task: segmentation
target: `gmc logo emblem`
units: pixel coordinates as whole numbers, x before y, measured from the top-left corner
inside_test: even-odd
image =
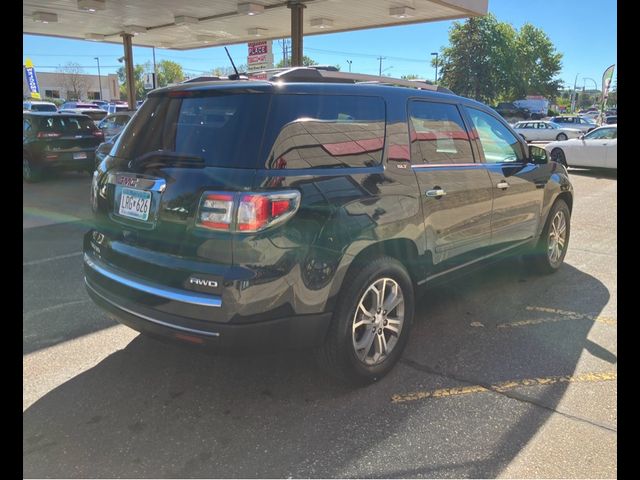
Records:
[[[218,287],[218,282],[213,280],[207,280],[194,277],[189,278],[189,283],[193,285],[201,286],[205,287],[216,288]]]
[[[130,187],[136,187],[138,183],[138,179],[136,178],[125,176],[118,176],[116,179],[116,183],[122,185]]]

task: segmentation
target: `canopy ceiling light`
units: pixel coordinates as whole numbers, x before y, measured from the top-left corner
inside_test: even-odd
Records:
[[[176,25],[180,25],[195,24],[199,23],[199,19],[195,17],[185,16],[175,16],[174,18],[174,22]]]
[[[136,25],[125,25],[123,28],[123,32],[127,34],[136,35],[147,32],[147,28],[142,26]]]
[[[263,28],[252,28],[247,30],[247,33],[250,35],[258,37],[264,36],[268,30]]]
[[[403,19],[404,18],[406,18],[414,16],[414,14],[415,10],[413,8],[405,6],[400,6],[402,7],[396,7],[390,8],[389,12],[390,16]]]
[[[316,19],[311,19],[310,23],[311,27],[323,29],[328,28],[333,26],[333,20],[326,18],[314,18]]]
[[[260,4],[254,3],[242,3],[238,5],[238,11],[237,9],[238,14],[251,15],[249,16],[260,14],[264,12],[264,6]]]
[[[210,43],[214,42],[219,39],[218,38],[218,37],[210,35],[196,35],[196,40],[200,42],[206,43]]]
[[[54,13],[44,12],[34,12],[32,16],[33,21],[46,24],[49,23],[56,23],[58,20],[58,15]]]
[[[106,6],[105,0],[78,0],[77,5],[78,3],[78,9],[81,10],[87,11],[92,13],[99,10],[105,10]]]
[[[105,39],[105,35],[101,34],[93,33],[89,33],[85,34],[85,40],[97,41],[101,41]]]

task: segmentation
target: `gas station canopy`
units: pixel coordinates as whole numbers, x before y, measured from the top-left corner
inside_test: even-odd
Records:
[[[122,43],[122,34],[129,34],[133,45],[183,50],[249,42],[259,40],[293,37],[298,24],[301,35],[307,35],[349,31],[361,29],[462,18],[486,14],[489,0],[300,0],[296,1],[260,0],[249,2],[241,0],[23,0],[23,33],[107,42]]]

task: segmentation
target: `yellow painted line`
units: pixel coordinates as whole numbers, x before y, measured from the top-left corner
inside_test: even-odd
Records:
[[[531,311],[554,314],[556,316],[537,319],[533,319],[507,323],[499,324],[498,323],[497,328],[506,328],[527,326],[545,323],[569,320],[587,320],[613,326],[617,325],[617,319],[605,316],[597,316],[564,310],[545,307],[528,306],[524,308],[528,311]]]
[[[617,380],[617,372],[611,371],[609,372],[591,372],[574,375],[542,377],[536,378],[516,380],[504,382],[486,387],[478,385],[440,389],[428,391],[420,391],[404,394],[394,394],[391,398],[391,403],[402,403],[430,398],[438,398],[456,396],[492,391],[501,393],[518,388],[545,385],[551,385],[561,383],[588,383]]]

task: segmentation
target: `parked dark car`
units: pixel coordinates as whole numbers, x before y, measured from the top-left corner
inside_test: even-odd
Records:
[[[391,84],[393,79],[298,67],[270,77],[273,81],[218,81],[182,84],[153,91],[94,173],[91,192],[94,226],[84,237],[85,284],[92,299],[121,322],[142,332],[224,349],[315,348],[320,365],[335,376],[354,383],[370,382],[385,375],[399,358],[409,338],[417,294],[422,287],[469,266],[522,253],[535,270],[553,273],[561,267],[568,245],[573,192],[566,168],[548,159],[543,149],[527,145],[491,107],[426,85],[420,89],[365,83],[370,77]]]
[[[40,180],[45,172],[53,169],[86,171],[92,173],[94,169],[94,152],[97,146],[103,139],[102,133],[90,118],[84,115],[64,113],[36,112],[24,112],[23,117],[23,177],[25,181],[32,182]]]
[[[525,108],[518,107],[512,103],[508,102],[502,102],[497,105],[494,110],[504,118],[508,121],[521,120],[536,119],[538,118],[533,118],[529,109]]]
[[[91,108],[87,109],[88,108],[77,108],[73,109],[61,109],[60,112],[80,114],[85,115],[92,119],[97,126],[107,115],[108,115],[106,111],[100,108],[95,109]]]
[[[605,119],[604,123],[609,125],[610,124],[617,124],[617,115],[609,115],[611,116],[606,116]]]

